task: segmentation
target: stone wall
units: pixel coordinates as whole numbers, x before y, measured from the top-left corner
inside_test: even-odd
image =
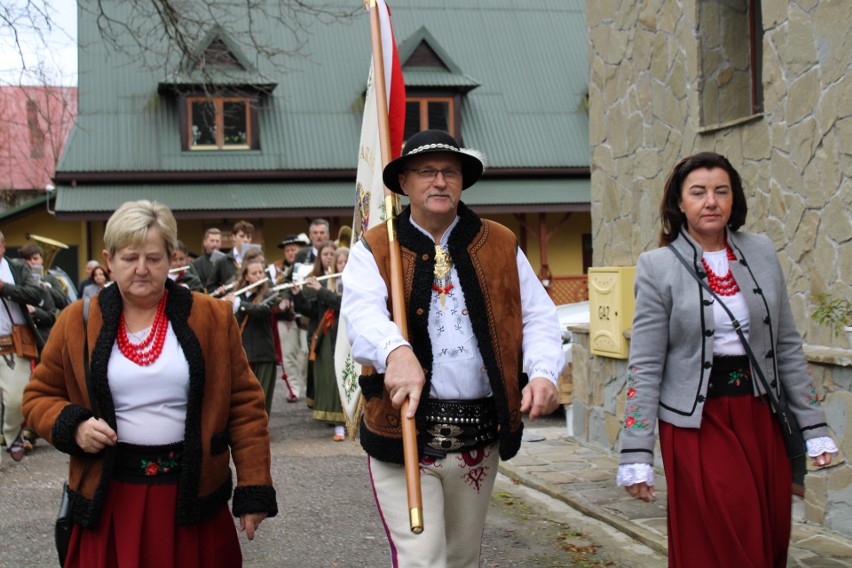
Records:
[[[852,25],[852,2],[845,0],[760,0],[763,37],[761,66],[762,112],[730,117],[713,90],[733,76],[722,71],[709,50],[706,15],[699,0],[588,0],[586,6],[589,35],[589,96],[594,266],[634,266],[640,253],[658,246],[659,204],[665,179],[678,158],[706,149],[725,154],[742,175],[749,207],[748,219],[742,230],[767,234],[775,245],[785,275],[794,316],[805,341],[810,367],[825,406],[830,426],[845,455],[852,453],[852,356],[846,336],[836,336],[810,319],[812,294],[828,291],[852,298]],[[574,334],[574,435],[609,449],[616,450],[623,417],[626,361],[589,356],[587,331]],[[852,535],[852,466],[841,458],[834,467],[807,476],[806,518]],[[740,21],[730,27],[742,30]]]

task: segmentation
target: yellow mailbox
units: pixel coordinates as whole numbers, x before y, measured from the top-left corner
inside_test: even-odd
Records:
[[[588,272],[588,284],[591,316],[590,321],[590,350],[592,354],[625,360],[628,356],[628,343],[623,333],[632,326],[635,305],[634,294],[635,267],[591,267]]]

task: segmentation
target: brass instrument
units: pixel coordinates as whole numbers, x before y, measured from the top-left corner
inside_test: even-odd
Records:
[[[44,252],[42,269],[44,274],[50,273],[50,267],[55,258],[56,254],[62,249],[70,249],[69,245],[53,239],[29,233],[25,233],[24,237],[29,240],[32,240],[38,243]],[[77,300],[77,294],[73,283],[65,272],[59,269],[54,269],[53,275],[62,287],[62,293],[72,301]]]
[[[44,271],[48,271],[56,255],[60,249],[70,249],[69,245],[56,240],[34,234],[26,233],[24,238],[33,240],[40,244],[44,251],[43,263]]]

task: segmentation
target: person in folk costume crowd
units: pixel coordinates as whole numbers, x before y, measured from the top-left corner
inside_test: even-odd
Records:
[[[282,291],[279,307],[275,312],[283,369],[291,390],[287,398],[287,402],[297,402],[300,389],[304,389],[304,377],[306,372],[307,358],[301,348],[300,331],[297,320],[297,315],[293,306],[292,294],[289,289]],[[310,243],[293,234],[288,234],[277,246],[283,250],[284,258],[279,264],[276,284],[284,284],[292,281],[293,268],[297,252]]]
[[[205,283],[205,289],[210,293],[217,290],[219,297],[225,294],[224,286],[233,280],[244,260],[242,251],[243,245],[251,243],[253,239],[254,227],[251,223],[241,220],[234,224],[231,237],[232,247],[225,257],[216,261],[211,275]]]
[[[100,265],[99,261],[95,259],[90,259],[86,264],[85,272],[87,277],[81,281],[78,286],[77,291],[77,297],[82,298],[85,287],[92,284],[91,273],[94,268]]]
[[[307,319],[308,355],[311,352],[311,344],[324,313],[317,313],[316,300],[317,293],[315,289],[302,287],[295,287],[291,289],[295,310]],[[318,244],[312,270],[308,277],[319,277],[331,273],[332,262],[336,246],[333,241],[327,240]],[[314,380],[314,372],[315,362],[308,356],[306,384],[306,403],[309,408],[313,408],[316,394]]]
[[[204,250],[203,254],[191,262],[190,269],[198,279],[202,285],[204,292],[209,292],[206,286],[207,282],[213,278],[215,270],[214,264],[210,256],[221,247],[221,230],[214,227],[206,230],[202,243]]]
[[[7,258],[5,235],[0,231],[0,297],[4,306],[0,306],[0,408],[2,412],[2,434],[6,449],[12,459],[17,462],[22,460],[29,445],[23,438],[22,396],[31,373],[31,359],[17,356],[13,326],[24,325],[32,336],[40,351],[45,342],[27,305],[42,306],[52,309],[53,303],[50,297],[45,297],[42,290],[33,276],[31,266],[22,260]]]
[[[56,276],[44,270],[44,258],[41,249],[35,244],[28,243],[20,248],[19,253],[20,257],[30,266],[34,274],[38,269],[42,272],[40,279],[40,286],[48,292],[52,299],[56,309],[60,311],[68,305],[68,297],[64,291],[63,285]],[[42,337],[46,339],[46,334]]]
[[[56,277],[43,271],[43,258],[41,250],[36,244],[28,243],[19,249],[19,256],[31,267],[34,277],[39,284],[42,296],[42,302],[37,305],[28,304],[27,308],[34,322],[43,341],[47,339],[56,320],[58,313],[68,305],[68,299],[63,290],[62,285]],[[21,435],[25,451],[32,450],[38,437],[36,433],[24,423]],[[37,361],[31,361],[33,369]]]
[[[402,156],[388,163],[383,172],[384,184],[393,191],[408,196],[410,203],[397,220],[409,338],[407,342],[390,316],[390,249],[386,223],[371,229],[353,246],[343,276],[344,290],[342,310],[354,359],[365,366],[360,381],[365,403],[359,438],[366,452],[376,501],[390,541],[394,565],[410,567],[478,567],[485,520],[499,459],[511,459],[521,446],[523,412],[532,419],[552,413],[558,406],[556,382],[565,364],[556,309],[509,229],[478,217],[460,201],[462,190],[476,183],[484,169],[482,154],[462,148],[447,132],[431,130],[415,134],[407,142]],[[408,398],[408,415],[416,420],[424,512],[424,531],[419,535],[410,531],[399,409]]]
[[[191,262],[188,248],[182,241],[178,240],[171,260],[170,267],[169,278],[178,284],[195,292],[203,292],[203,286],[196,273],[191,270]]]
[[[269,290],[269,282],[264,283],[237,296],[233,291],[227,294],[223,299],[232,303],[234,313],[238,322],[243,344],[249,363],[263,390],[267,415],[271,415],[271,410],[275,386],[275,374],[278,363],[273,326],[273,312],[274,304],[269,301],[273,295]],[[247,255],[237,275],[235,291],[267,278],[264,257],[260,251],[252,250]]]
[[[177,238],[177,222],[167,206],[142,200],[122,204],[108,220],[104,235],[104,257],[117,282],[92,298],[85,321],[83,300],[62,311],[24,395],[24,411],[31,426],[47,441],[70,456],[69,487],[76,496],[72,501],[74,527],[65,566],[92,568],[112,566],[207,567],[238,567],[242,561],[239,540],[228,507],[228,499],[250,541],[262,520],[277,515],[276,495],[272,484],[268,423],[261,389],[248,364],[230,305],[174,284],[168,277],[169,263]],[[85,374],[84,348],[89,347],[90,381]],[[236,469],[236,489],[232,489],[231,459]]]
[[[92,269],[90,276],[92,283],[86,286],[83,290],[82,298],[93,297],[102,291],[110,281],[110,274],[108,268],[102,265],[98,265]]]
[[[319,254],[319,246],[331,239],[330,232],[330,224],[326,219],[318,218],[312,221],[309,227],[308,236],[310,240],[310,246],[302,249],[296,255],[295,264],[313,264]]]
[[[825,415],[809,375],[774,245],[766,236],[739,231],[746,220],[747,205],[740,175],[723,155],[704,151],[677,162],[666,182],[661,207],[660,248],[639,255],[635,286],[636,302],[628,367],[625,424],[621,436],[621,457],[617,481],[632,496],[647,502],[654,497],[653,457],[655,424],[659,418],[660,445],[668,488],[668,546],[670,566],[726,566],[785,567],[791,527],[792,471],[778,421],[766,400],[765,391],[729,316],[709,292],[703,289],[675,255],[677,250],[737,318],[769,386],[784,390],[791,411],[797,420],[816,468],[828,466],[837,447],[828,434]]]
[[[335,425],[333,441],[343,441],[345,437],[345,427],[346,417],[342,408],[337,383],[334,354],[337,336],[339,315],[342,295],[342,283],[336,278],[331,278],[324,282],[318,281],[316,276],[312,275],[305,282],[303,288],[314,294],[299,294],[300,288],[295,286],[294,291],[302,312],[311,314],[311,319],[317,316],[318,324],[313,334],[310,348],[311,374],[313,382],[314,404],[312,409],[314,419]],[[329,251],[333,250],[330,272],[342,272],[348,260],[350,250],[344,246],[334,249],[322,245],[320,259]]]

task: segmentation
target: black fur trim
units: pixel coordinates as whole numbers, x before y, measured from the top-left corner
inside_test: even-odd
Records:
[[[238,517],[244,514],[255,513],[267,513],[267,517],[273,517],[277,515],[278,511],[275,489],[271,486],[238,486],[234,492],[233,501],[233,516]]]
[[[383,394],[384,380],[384,374],[374,374],[370,375],[363,375],[359,376],[359,384],[362,390],[362,393],[367,400],[377,397],[381,397]]]
[[[393,463],[400,464],[404,464],[404,458],[403,447],[401,439],[391,438],[387,437],[371,432],[366,426],[363,418],[360,425],[360,442],[363,448],[368,455],[378,460]]]
[[[75,404],[69,404],[61,411],[54,424],[52,430],[52,445],[59,451],[72,455],[81,456],[86,455],[86,452],[79,447],[75,440],[76,431],[79,424],[89,419],[92,415],[90,410]]]
[[[210,451],[211,455],[217,455],[228,451],[230,444],[230,436],[228,431],[217,432],[211,436]]]

